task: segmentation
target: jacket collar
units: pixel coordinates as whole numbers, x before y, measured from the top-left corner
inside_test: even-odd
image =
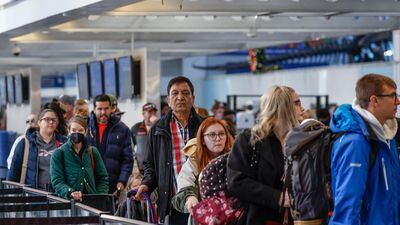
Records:
[[[170,122],[172,118],[173,113],[171,109],[169,109],[164,117],[158,121],[155,125],[156,131],[167,132],[168,134],[172,133],[170,131]],[[197,131],[198,126],[199,126],[203,119],[197,114],[194,108],[193,106],[189,117],[188,125],[189,133],[192,139],[193,133],[194,135]]]

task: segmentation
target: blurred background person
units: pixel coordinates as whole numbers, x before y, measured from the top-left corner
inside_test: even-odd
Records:
[[[56,131],[60,134],[64,136],[65,136],[68,134],[67,125],[65,119],[66,115],[65,117],[66,112],[61,106],[60,102],[56,99],[53,99],[52,101],[45,104],[44,103],[43,109],[50,109],[54,111],[58,119]]]
[[[107,194],[109,189],[108,182],[108,174],[100,154],[96,147],[89,145],[86,140],[87,124],[87,119],[80,116],[73,116],[69,123],[69,140],[59,148],[52,154],[50,166],[51,182],[57,195],[67,199],[72,198],[78,201],[82,201],[82,194]]]
[[[75,102],[74,111],[74,115],[79,115],[83,117],[89,118],[89,107],[88,102],[84,99],[77,99]]]
[[[74,114],[74,106],[75,102],[73,97],[68,95],[61,95],[58,99],[60,103],[61,108],[65,111],[64,116],[65,121],[67,121],[67,122],[71,119]]]
[[[17,138],[11,148],[9,155],[7,159],[7,168],[10,169],[13,156],[17,145],[20,141],[25,139],[25,134],[29,129],[33,129],[36,130],[39,128],[38,123],[38,114],[36,113],[30,113],[27,118],[26,122],[26,126],[25,133]]]

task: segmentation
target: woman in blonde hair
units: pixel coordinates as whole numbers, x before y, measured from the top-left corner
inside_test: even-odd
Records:
[[[279,210],[279,206],[281,206],[283,194],[282,191],[283,184],[282,179],[284,171],[284,157],[283,152],[284,140],[288,132],[299,124],[302,119],[302,113],[304,110],[298,95],[292,88],[284,86],[274,86],[261,97],[260,113],[257,119],[257,123],[253,128],[245,130],[237,137],[234,144],[228,160],[227,171],[228,187],[229,193],[239,198],[242,202],[246,204],[245,211],[238,224],[265,225],[274,225],[283,224],[284,216]],[[285,202],[283,206],[288,206],[287,197]]]

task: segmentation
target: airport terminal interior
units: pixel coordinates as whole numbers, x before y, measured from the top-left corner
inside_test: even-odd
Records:
[[[340,104],[352,104],[355,97],[355,86],[358,79],[369,73],[385,75],[400,84],[400,0],[145,0],[0,0],[0,178],[5,179],[8,173],[7,160],[12,145],[17,137],[25,133],[31,113],[39,114],[47,102],[62,101],[64,95],[74,103],[78,98],[88,103],[89,112],[94,111],[93,99],[100,94],[112,95],[111,101],[117,105],[120,119],[129,129],[142,120],[146,107],[155,107],[159,118],[164,116],[163,106],[168,105],[168,84],[175,76],[185,76],[194,84],[194,107],[205,109],[205,115],[222,117],[232,115],[231,121],[238,131],[254,126],[260,107],[260,97],[274,85],[291,86],[299,96],[307,118],[326,120]],[[111,194],[99,200],[94,197],[91,206],[71,201],[17,182],[3,181],[0,187],[0,220],[12,224],[63,224],[148,224],[153,214],[150,201],[144,222],[116,216],[115,211],[119,203]],[[16,204],[27,201],[26,206]],[[101,213],[108,210],[113,213]],[[96,209],[95,204],[102,206]]]

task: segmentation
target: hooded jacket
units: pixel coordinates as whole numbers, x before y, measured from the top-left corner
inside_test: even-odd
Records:
[[[89,128],[87,136],[88,144],[96,147],[99,151],[103,160],[109,176],[109,192],[115,192],[117,183],[120,182],[126,186],[128,179],[132,172],[133,166],[133,153],[131,143],[131,134],[130,130],[120,119],[117,115],[113,114],[110,117],[109,123],[104,132],[103,137],[103,142],[99,144],[99,137],[98,126],[95,114],[92,112],[90,116],[89,124]]]
[[[389,225],[399,225],[400,179],[400,172],[399,155],[396,148],[396,144],[393,138],[397,129],[397,123],[391,120],[386,122],[383,127],[371,113],[361,108],[356,100],[352,105],[343,105],[338,108],[331,120],[330,125],[332,132],[336,133],[347,132],[333,143],[331,158],[331,177],[332,192],[334,200],[334,211],[329,223],[331,225],[357,225],[361,224],[370,225],[382,224]],[[369,140],[375,141],[378,146],[378,152],[372,165],[371,170],[369,165],[371,146],[370,148]],[[370,130],[364,120],[369,124]]]
[[[25,184],[29,185],[34,188],[37,188],[37,183],[38,179],[37,175],[38,171],[38,147],[36,143],[36,139],[38,134],[37,129],[29,129],[25,135],[29,142],[29,152],[27,164],[27,169],[26,173]],[[10,169],[7,176],[7,180],[16,182],[20,182],[21,172],[24,154],[25,145],[25,141],[26,140],[22,139],[16,146],[14,155],[12,160]],[[67,139],[61,135],[56,132],[55,135],[58,145],[62,145]],[[47,182],[50,184],[50,180]]]

